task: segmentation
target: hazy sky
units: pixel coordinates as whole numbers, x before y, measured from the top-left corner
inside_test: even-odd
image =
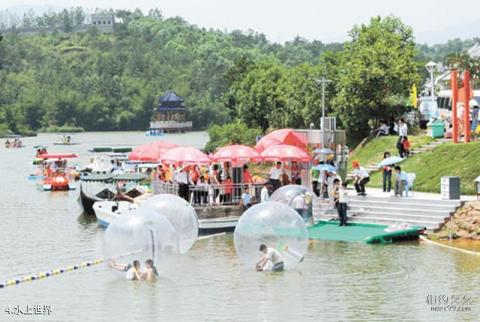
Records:
[[[337,0],[187,0],[106,0],[102,1],[86,0],[0,0],[0,9],[8,9],[21,10],[21,6],[50,6],[61,7],[82,6],[88,8],[127,8],[132,9],[138,7],[143,10],[158,7],[166,17],[179,16],[196,25],[230,31],[235,29],[246,30],[251,29],[264,33],[272,41],[283,41],[291,39],[298,35],[311,40],[316,39],[324,41],[344,41],[347,37],[347,31],[355,24],[366,22],[371,16],[394,14],[413,27],[417,41],[433,43],[457,37],[463,38],[480,37],[480,0]]]

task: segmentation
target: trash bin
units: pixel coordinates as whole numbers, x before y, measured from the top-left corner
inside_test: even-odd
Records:
[[[428,135],[432,137],[433,138],[440,138],[444,137],[445,126],[443,121],[439,120],[433,120],[435,121],[430,121],[427,125],[427,127]]]
[[[460,199],[460,177],[450,176],[443,176],[445,177],[441,177],[441,198],[447,200]]]

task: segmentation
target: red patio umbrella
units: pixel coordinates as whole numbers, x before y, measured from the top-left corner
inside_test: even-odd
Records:
[[[263,137],[256,145],[255,149],[259,152],[263,151],[270,146],[282,144],[295,146],[303,150],[306,150],[308,142],[306,136],[303,134],[297,133],[291,129],[281,129],[272,132]]]
[[[273,145],[265,149],[261,154],[261,155],[265,161],[290,161],[305,162],[309,162],[311,158],[306,152],[297,147],[283,144],[284,145]]]
[[[258,162],[262,160],[260,154],[252,148],[244,145],[229,145],[231,146],[226,146],[219,149],[211,156],[211,159],[216,162],[230,162],[234,163],[245,162]]]
[[[171,149],[163,154],[161,158],[161,162],[171,163],[194,164],[210,164],[211,162],[210,158],[206,154],[202,152],[198,149],[193,147],[177,147]]]
[[[139,146],[133,149],[128,158],[132,161],[149,162],[158,162],[163,154],[169,150],[173,148],[178,147],[176,144],[164,141],[158,141]]]

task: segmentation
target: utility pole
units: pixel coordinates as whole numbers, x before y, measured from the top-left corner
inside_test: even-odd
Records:
[[[323,121],[325,117],[325,88],[327,83],[332,82],[323,76],[322,77],[320,80],[317,80],[318,83],[321,83],[322,87],[322,113],[321,126],[321,130],[324,130],[324,123]]]
[[[322,145],[325,149],[325,129],[324,125],[325,119],[325,87],[327,83],[332,82],[323,76],[322,77],[322,78],[318,80],[317,81],[318,84],[321,84],[322,88],[322,117],[320,121],[320,123],[322,134]]]

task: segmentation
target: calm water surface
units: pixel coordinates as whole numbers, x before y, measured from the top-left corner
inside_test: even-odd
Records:
[[[154,283],[128,282],[114,274],[103,265],[86,268],[43,280],[26,283],[0,290],[0,321],[40,320],[57,321],[323,321],[480,321],[480,258],[416,242],[382,246],[318,241],[312,243],[305,261],[295,270],[279,274],[254,273],[242,266],[235,254],[231,235],[198,241],[188,254],[180,258],[167,276]],[[77,201],[79,191],[61,192],[43,192],[36,190],[35,183],[26,179],[32,169],[33,145],[51,143],[58,139],[58,135],[50,134],[24,139],[27,148],[17,150],[0,148],[0,228],[0,281],[19,275],[43,271],[102,257],[101,244],[104,231],[97,226],[94,218],[85,218]],[[86,133],[72,136],[80,145],[50,147],[49,152],[74,152],[80,154],[79,163],[84,165],[89,157],[87,150],[93,146],[106,145],[136,145],[157,139],[145,137],[142,133],[123,132],[119,133]],[[471,312],[433,312],[427,302],[427,295],[466,296],[471,298]],[[13,305],[51,305],[52,316],[11,316],[4,312],[5,308]],[[207,139],[206,134],[198,132],[181,135],[168,135],[163,138],[176,143],[203,146]]]

